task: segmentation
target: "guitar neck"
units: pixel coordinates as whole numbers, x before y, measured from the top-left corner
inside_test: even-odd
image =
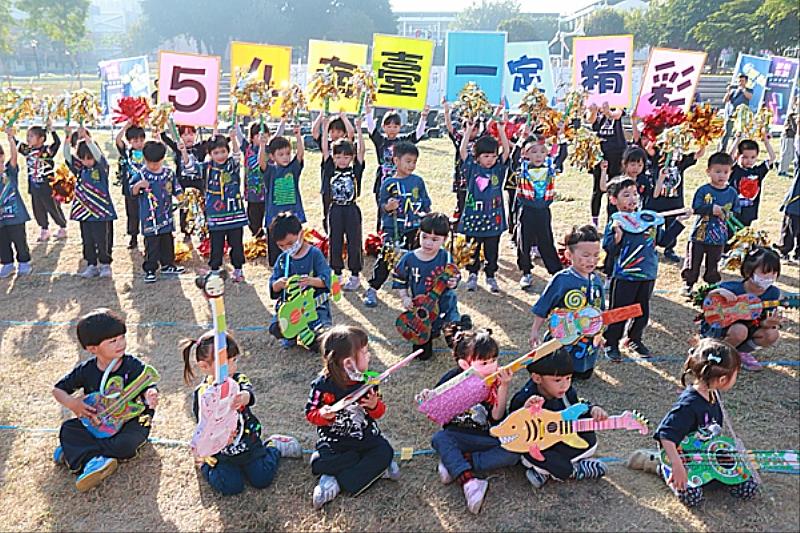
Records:
[[[595,431],[608,430],[627,429],[623,416],[612,416],[603,421],[597,421],[591,418],[579,419],[572,422],[572,429],[576,432]]]
[[[127,385],[126,390],[121,393],[119,397],[115,398],[114,403],[105,408],[105,412],[115,412],[120,406],[125,404],[137,397],[144,389],[157,382],[159,378],[159,374],[153,367],[146,365],[140,374],[132,382]]]
[[[214,346],[215,384],[222,384],[228,377],[228,368],[227,345],[226,332],[227,328],[225,310],[223,298],[221,296],[209,300],[211,306],[214,332]]]
[[[515,372],[528,364],[548,355],[561,347],[561,342],[557,339],[551,339],[533,350],[502,367],[494,373],[484,378],[485,383],[489,386],[496,380],[500,372],[507,370]]]

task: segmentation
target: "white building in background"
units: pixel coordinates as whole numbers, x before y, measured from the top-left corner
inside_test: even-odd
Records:
[[[92,0],[89,9],[87,25],[89,36],[93,43],[92,55],[101,59],[120,57],[122,53],[121,42],[141,15],[141,9],[139,0]]]
[[[609,8],[625,12],[641,9],[647,9],[649,6],[649,0],[597,0],[570,14],[563,14],[559,19],[559,30],[569,32],[582,26],[592,13],[600,9]]]

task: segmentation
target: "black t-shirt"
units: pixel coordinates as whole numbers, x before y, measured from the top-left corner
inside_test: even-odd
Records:
[[[625,116],[624,110],[620,119],[612,119],[607,117],[601,113],[597,117],[595,121],[592,125],[592,129],[596,132],[601,141],[601,149],[606,159],[610,155],[619,155],[623,153],[627,145],[621,118]]]
[[[96,358],[92,358],[77,365],[67,374],[58,381],[55,386],[70,395],[82,389],[84,396],[99,391],[104,372],[98,368]],[[109,373],[108,380],[115,376],[120,376],[123,380],[123,387],[128,385],[140,375],[144,369],[145,364],[135,356],[126,354],[121,359],[119,367]],[[136,398],[136,400],[146,406],[143,414],[153,415],[154,410],[148,407],[143,400],[145,389]],[[154,388],[154,385],[147,388]]]
[[[317,426],[318,439],[317,448],[325,446],[334,446],[338,443],[351,443],[355,441],[364,441],[381,436],[381,432],[376,422],[361,404],[357,402],[337,412],[335,418],[330,424]],[[313,410],[317,410],[326,405],[331,405],[361,387],[363,383],[356,382],[346,388],[342,388],[335,384],[332,378],[320,374],[311,384],[311,388],[305,410],[307,416]]]
[[[657,211],[665,211],[684,207],[684,186],[685,182],[684,175],[686,170],[697,163],[694,152],[683,156],[675,163],[674,159],[671,163],[664,181],[664,187],[661,196],[657,197],[652,197],[645,208]],[[661,169],[658,163],[659,154],[658,150],[652,160],[650,178],[652,181],[653,190]]]
[[[395,168],[393,160],[394,146],[400,142],[410,142],[415,144],[419,141],[415,131],[399,135],[392,140],[387,137],[376,127],[370,135],[376,151],[378,166],[376,170],[376,179],[373,188],[373,192],[377,195],[384,180],[394,175]]]
[[[161,141],[168,146],[173,152],[173,158],[176,169],[176,175],[182,187],[192,187],[205,192],[205,182],[199,170],[193,165],[189,168],[185,167],[182,154],[178,147],[177,141],[172,139],[164,132],[161,132]],[[204,162],[208,153],[208,149],[209,141],[205,140],[195,144],[187,148],[188,153],[193,156],[196,162],[200,163]]]
[[[705,399],[695,388],[690,386],[683,391],[677,401],[659,424],[654,434],[654,440],[669,440],[677,445],[689,434],[701,429],[706,429],[710,426],[715,425],[721,428],[723,421],[722,411],[714,393],[712,393],[712,403]]]
[[[503,418],[496,420],[492,417],[492,410],[496,404],[495,388],[494,386],[488,399],[471,407],[471,408],[456,416],[449,422],[443,426],[444,429],[474,434],[489,435],[489,429]],[[437,384],[438,386],[448,381],[464,371],[459,367],[455,367],[444,374]]]
[[[343,169],[337,169],[332,161],[332,156],[328,157],[331,162],[331,166],[323,166],[323,184],[322,194],[330,197],[332,203],[342,205],[355,203],[356,199],[360,196],[362,179],[364,168],[364,164],[355,159],[350,167]]]
[[[763,162],[749,169],[745,169],[738,164],[734,164],[729,180],[729,185],[735,189],[738,195],[739,204],[743,211],[748,208],[754,210],[757,216],[762,189],[762,183],[769,170],[768,161]]]

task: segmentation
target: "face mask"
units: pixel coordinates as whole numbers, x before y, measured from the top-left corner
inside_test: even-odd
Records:
[[[364,377],[363,373],[357,370],[355,363],[352,359],[348,358],[343,363],[343,367],[348,377],[351,381],[358,382],[364,381]]]
[[[303,244],[303,239],[302,235],[298,237],[298,238],[292,245],[289,249],[286,250],[287,254],[291,256],[292,256],[298,252],[301,248]]]
[[[752,283],[753,283],[762,289],[766,289],[776,282],[776,277],[772,276],[763,276],[753,275],[751,278]]]

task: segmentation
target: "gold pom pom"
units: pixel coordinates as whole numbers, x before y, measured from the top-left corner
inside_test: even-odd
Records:
[[[454,238],[448,239],[445,248],[450,251],[453,258],[453,262],[461,269],[473,263],[475,252],[477,248],[477,241],[469,242],[463,234],[455,234]],[[483,261],[483,250],[481,250],[481,261]]]
[[[274,100],[274,92],[269,84],[268,84],[255,72],[244,75],[237,71],[237,84],[231,89],[231,93],[237,103],[246,106],[250,109],[252,116],[261,116],[269,114]]]
[[[376,80],[374,74],[370,71],[360,68],[356,68],[347,82],[345,86],[345,95],[349,98],[356,98],[359,102],[359,107],[358,114],[360,115],[363,109],[365,103],[374,104],[376,100],[377,92]]]
[[[174,259],[176,263],[183,263],[191,259],[192,255],[192,250],[190,246],[184,242],[180,241],[176,241],[174,247]]]
[[[711,107],[709,103],[701,105],[695,105],[687,115],[687,121],[688,127],[698,145],[702,147],[707,146],[719,138],[724,134],[724,120],[719,115],[718,111]]]
[[[74,197],[74,191],[77,180],[76,176],[70,171],[66,164],[61,163],[50,177],[49,181],[51,189],[51,194],[54,199],[61,203],[68,203],[72,201]]]
[[[600,146],[600,140],[596,133],[586,128],[578,128],[575,132],[572,142],[573,147],[570,156],[571,164],[582,170],[591,170],[604,158]]]
[[[33,97],[13,89],[4,90],[0,102],[0,120],[5,128],[12,127],[19,120],[24,120],[29,118],[33,118],[36,114]]]
[[[770,125],[772,121],[772,112],[766,107],[762,107],[755,115],[747,104],[740,104],[735,110],[733,117],[733,132],[745,139],[761,139],[768,133]]]
[[[101,112],[101,106],[95,95],[86,89],[79,89],[72,92],[69,99],[69,115],[73,120],[77,120],[81,125],[86,124],[93,124],[97,122]]]
[[[174,105],[169,102],[165,102],[159,104],[152,109],[149,118],[149,124],[154,131],[162,132],[165,131],[168,124],[174,111]]]
[[[756,229],[751,226],[739,229],[729,241],[730,249],[720,262],[719,267],[722,269],[738,273],[742,263],[748,254],[756,247],[769,247],[770,243],[769,234],[765,231]]]
[[[307,107],[306,99],[301,87],[295,83],[283,89],[280,93],[281,104],[281,117],[285,119],[292,118],[296,123],[298,113]]]
[[[686,122],[665,129],[657,136],[656,143],[660,148],[663,153],[668,154],[686,153],[690,150],[692,138],[690,130],[690,125]]]
[[[537,87],[531,87],[521,99],[519,106],[521,113],[526,114],[534,118],[544,114],[550,110],[546,96]]]
[[[454,106],[463,120],[470,121],[475,121],[483,117],[490,117],[492,114],[492,107],[483,91],[478,86],[475,82],[468,82],[459,93],[458,99]]]
[[[260,257],[267,257],[267,241],[263,238],[254,238],[247,239],[244,244],[244,255],[247,260],[254,260]]]
[[[324,68],[314,73],[308,86],[309,100],[323,100],[326,113],[328,110],[328,105],[331,100],[338,100],[339,96],[339,92],[336,83],[336,76],[330,65],[326,65]]]

